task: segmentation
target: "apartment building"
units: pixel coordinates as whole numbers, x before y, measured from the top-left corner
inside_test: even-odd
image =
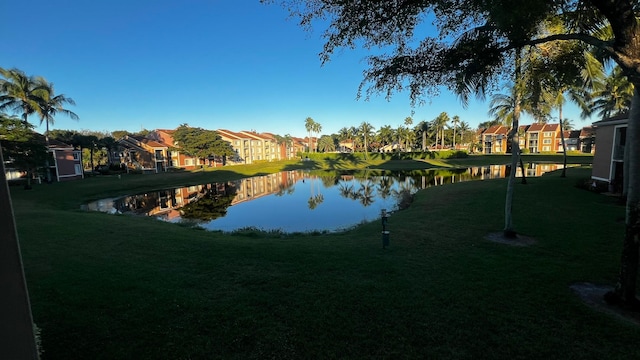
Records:
[[[551,124],[535,123],[530,125],[523,125],[518,127],[518,139],[520,149],[527,153],[557,152],[562,150],[560,128],[559,124]],[[510,145],[508,142],[508,134],[510,130],[507,126],[496,125],[488,128],[481,132],[482,152],[486,154],[499,153],[506,153],[510,152]]]
[[[525,137],[526,149],[530,153],[553,152],[557,152],[561,146],[560,129],[559,124],[550,124],[534,123],[525,130]]]
[[[235,152],[235,155],[228,158],[229,163],[234,164],[252,164],[258,155],[258,149],[253,147],[257,145],[258,141],[242,132],[235,132],[224,129],[219,129],[215,131],[221,136],[221,138],[225,141],[229,142]],[[260,154],[262,158],[262,152]]]
[[[507,137],[509,128],[499,125],[494,125],[484,130],[481,134],[482,152],[485,154],[506,153],[508,149],[508,144]]]
[[[212,161],[210,162],[188,155],[180,151],[179,146],[175,141],[173,137],[175,130],[163,129],[157,129],[150,132],[147,136],[147,138],[158,142],[166,146],[167,148],[165,156],[165,164],[166,168],[177,168],[192,169],[205,164],[207,162],[207,165],[217,164],[217,162]]]
[[[581,131],[579,130],[573,130],[569,131],[564,131],[564,137],[567,151],[580,151],[580,135]]]
[[[117,141],[119,146],[118,155],[120,162],[128,169],[140,170],[144,172],[153,172],[157,173],[166,171],[167,167],[167,158],[168,146],[161,142],[143,137],[128,135]]]
[[[279,136],[269,133],[258,133],[254,131],[241,131],[237,132],[224,129],[215,130],[223,140],[229,142],[235,153],[227,158],[213,156],[207,159],[200,159],[186,154],[180,151],[180,144],[175,142],[173,135],[176,130],[164,129],[157,129],[150,132],[146,137],[126,136],[118,141],[119,148],[115,153],[115,158],[119,158],[121,163],[130,169],[137,169],[150,172],[161,172],[173,168],[192,169],[201,166],[221,166],[227,164],[250,164],[263,161],[274,161],[293,158],[304,149],[303,139],[292,137],[290,142],[282,141]]]

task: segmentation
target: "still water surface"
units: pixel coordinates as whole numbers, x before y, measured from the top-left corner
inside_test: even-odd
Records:
[[[268,231],[297,232],[322,231],[341,231],[362,223],[379,219],[382,209],[392,212],[408,205],[407,201],[416,191],[432,186],[439,186],[456,182],[500,178],[508,175],[510,167],[501,165],[452,170],[426,170],[406,172],[374,171],[364,171],[344,173],[312,171],[290,171],[221,183],[205,184],[147,192],[142,194],[100,200],[83,206],[84,210],[101,211],[116,214],[131,214],[156,217],[169,222],[188,222],[206,229],[228,232],[245,228],[256,228]],[[526,164],[526,176],[539,176],[546,172],[560,169],[562,164]],[[521,176],[519,168],[516,175]]]

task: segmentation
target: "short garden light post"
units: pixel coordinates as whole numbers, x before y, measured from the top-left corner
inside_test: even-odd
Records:
[[[382,232],[382,245],[384,250],[389,245],[390,231],[388,231],[386,227],[388,220],[389,215],[386,211],[386,209],[382,209],[381,212]]]

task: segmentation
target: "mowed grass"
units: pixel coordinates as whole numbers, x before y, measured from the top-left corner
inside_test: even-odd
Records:
[[[640,358],[639,328],[586,307],[568,287],[574,282],[615,283],[624,229],[624,209],[616,199],[578,189],[573,185],[589,176],[589,169],[569,169],[567,179],[553,173],[516,187],[514,220],[517,231],[538,240],[532,247],[514,247],[484,240],[485,234],[502,230],[506,180],[468,182],[430,188],[418,193],[411,207],[390,217],[391,247],[382,250],[379,222],[366,224],[343,234],[233,235],[192,229],[149,219],[78,211],[77,203],[106,194],[196,180],[239,177],[275,170],[266,168],[234,168],[234,172],[217,172],[89,179],[78,182],[36,186],[32,192],[13,187],[12,194],[35,321],[42,330],[44,359],[225,359],[382,358],[503,359],[507,358],[620,359]],[[285,216],[287,209],[271,209]],[[281,164],[286,169],[298,164]]]

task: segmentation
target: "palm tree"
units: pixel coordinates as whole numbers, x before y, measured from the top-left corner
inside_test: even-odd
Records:
[[[518,235],[513,226],[512,213],[513,199],[515,183],[515,176],[517,164],[520,156],[520,151],[517,133],[519,126],[519,121],[522,109],[522,99],[523,89],[525,85],[521,77],[522,69],[522,61],[521,48],[515,50],[514,59],[515,61],[513,95],[513,114],[511,128],[508,134],[508,140],[511,144],[511,170],[507,186],[507,190],[505,204],[505,226],[503,230],[503,237],[514,239]]]
[[[416,132],[409,128],[406,128],[405,139],[405,145],[407,149],[407,151],[411,151],[415,144],[416,138]]]
[[[319,151],[326,152],[334,151],[336,150],[335,141],[333,137],[333,136],[328,135],[324,135],[318,140],[318,144],[317,146]]]
[[[350,132],[348,128],[346,127],[342,127],[338,132],[338,138],[339,142],[343,143],[347,140],[350,140]],[[341,151],[345,151],[344,146],[341,146]]]
[[[37,111],[41,98],[37,93],[43,90],[42,85],[47,83],[45,79],[41,77],[28,76],[20,70],[14,68],[7,70],[0,67],[0,75],[5,79],[0,79],[0,111],[10,110],[17,113],[21,113],[22,121],[26,124],[28,121],[28,116]]]
[[[408,145],[409,141],[409,138],[411,131],[409,130],[412,124],[413,124],[413,120],[412,117],[406,117],[404,121],[404,123],[409,131],[408,130],[405,134],[405,147],[408,151],[409,149]]]
[[[407,125],[405,126],[410,127],[413,123],[413,121],[412,117],[409,116],[404,119],[404,125]]]
[[[396,141],[397,141],[399,145],[404,143],[403,147],[402,145],[403,151],[406,151],[406,139],[408,135],[409,130],[405,127],[403,126],[399,126],[395,133],[396,137]]]
[[[560,177],[566,177],[567,158],[566,143],[564,135],[565,126],[563,123],[563,106],[566,101],[564,95],[565,91],[569,91],[570,95],[572,93],[568,87],[562,87],[556,94],[556,96],[550,100],[550,103],[553,107],[558,109],[558,115],[560,130],[561,142],[563,153],[563,168]],[[579,95],[575,95],[573,96],[579,98]]]
[[[66,104],[75,105],[74,100],[65,96],[64,94],[55,95],[54,84],[46,82],[44,79],[41,79],[42,83],[39,84],[39,88],[35,92],[39,99],[37,108],[34,110],[39,114],[40,120],[40,125],[44,122],[46,126],[45,137],[47,147],[49,147],[49,133],[50,125],[53,125],[55,116],[59,113],[66,115],[75,120],[79,119],[78,115],[71,111],[62,107]],[[49,159],[48,156],[45,165],[47,182],[50,183],[52,180],[49,165]]]
[[[312,132],[314,129],[314,121],[311,117],[307,117],[305,120],[305,129],[307,130],[308,136],[308,147],[307,151],[310,152],[311,152],[311,142]]]
[[[366,159],[368,156],[368,140],[371,136],[375,128],[369,123],[367,122],[362,122],[358,128],[358,132],[362,135],[364,139],[364,143],[365,157]]]
[[[390,125],[387,125],[383,126],[379,129],[377,134],[377,138],[381,145],[384,146],[389,144],[393,142],[394,131],[393,130]]]
[[[422,138],[422,151],[426,151],[427,147],[428,147],[427,142],[429,136],[432,129],[431,124],[432,123],[423,120],[423,121],[419,122],[417,126],[416,127],[416,132],[420,133]]]
[[[45,121],[46,127],[45,136],[48,136],[50,125],[54,124],[55,115],[61,113],[75,120],[79,119],[78,115],[71,111],[62,107],[66,104],[75,105],[75,101],[71,98],[67,97],[63,94],[55,95],[54,84],[45,82],[40,84],[40,88],[37,92],[37,94],[40,99],[35,110],[40,115],[40,125]]]
[[[491,116],[493,116],[493,121],[501,125],[506,126],[511,126],[513,119],[513,112],[515,101],[512,93],[511,95],[497,93],[492,95],[489,105],[490,107],[488,113]],[[511,92],[515,91],[513,87]]]
[[[460,134],[460,141],[463,146],[465,142],[465,134],[471,131],[470,125],[467,122],[463,121],[460,124],[459,128]]]
[[[295,150],[293,147],[293,140],[292,136],[288,133],[284,135],[284,142],[286,149],[286,158],[288,159],[292,158],[295,154]]]
[[[359,138],[359,129],[353,126],[349,128],[349,136],[352,141],[353,149],[354,152],[356,152],[358,148]]]
[[[435,128],[436,132],[436,146],[437,148],[438,137],[440,133],[442,137],[441,142],[441,148],[444,149],[444,134],[445,128],[450,120],[448,114],[445,112],[443,112],[437,116],[433,121],[432,123]]]
[[[589,115],[596,113],[601,118],[606,118],[628,112],[630,108],[634,88],[632,83],[627,80],[620,67],[615,67],[610,75],[603,79],[597,80],[594,84],[594,90],[591,94],[592,100],[589,107],[591,110],[582,115]]]
[[[316,135],[316,143],[314,147],[314,149],[318,150],[317,149],[318,143],[317,145],[318,137],[319,135],[322,130],[322,125],[314,121],[313,123],[312,130]]]
[[[455,150],[456,146],[456,130],[457,126],[460,122],[460,120],[459,116],[455,115],[452,119],[453,131],[453,147]]]
[[[575,129],[575,125],[573,124],[573,120],[569,119],[570,118],[565,118],[563,121],[563,130],[566,131],[571,131]]]

